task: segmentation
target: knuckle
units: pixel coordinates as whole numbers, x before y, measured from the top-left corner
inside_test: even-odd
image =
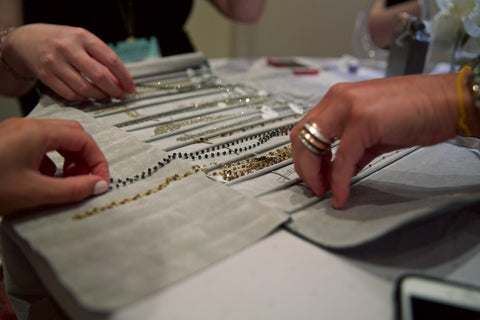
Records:
[[[118,67],[122,63],[120,59],[117,55],[112,52],[112,53],[107,54],[106,58],[105,56],[106,63],[108,66],[113,67]]]
[[[73,54],[72,50],[71,41],[68,39],[57,38],[59,39],[54,40],[53,44],[54,50],[56,56],[70,56]],[[56,58],[52,57],[53,61],[54,60]]]
[[[343,83],[337,83],[330,87],[330,88],[327,93],[327,95],[337,96],[342,94],[348,87],[349,86],[348,83]]]
[[[81,27],[73,27],[71,28],[72,36],[77,37],[81,39],[83,39],[88,38],[88,37],[90,34],[87,30]]]
[[[347,104],[351,104],[356,101],[359,96],[358,90],[357,90],[356,86],[351,83],[337,83],[331,87],[327,93],[328,97],[332,97],[333,98],[338,99],[342,102]]]
[[[89,87],[86,83],[82,82],[75,88],[76,92],[83,96],[88,96],[89,91]]]
[[[106,73],[101,70],[97,69],[93,70],[92,69],[90,76],[89,75],[90,80],[94,82],[95,83],[103,83],[107,80],[107,76]]]
[[[41,80],[45,82],[45,81],[48,77],[50,73],[45,67],[42,67],[37,70],[37,77]]]
[[[43,74],[45,73],[53,67],[55,66],[57,59],[56,59],[54,54],[50,52],[43,54],[40,58],[41,70],[39,70],[39,74]]]

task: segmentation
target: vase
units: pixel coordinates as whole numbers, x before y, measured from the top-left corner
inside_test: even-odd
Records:
[[[450,65],[450,71],[452,72],[459,71],[464,65],[468,65],[472,66],[478,63],[480,56],[480,44],[479,39],[472,38],[462,30],[459,31],[453,48],[452,53]]]

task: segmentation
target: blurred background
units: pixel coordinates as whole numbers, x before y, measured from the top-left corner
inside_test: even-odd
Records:
[[[197,50],[203,52],[207,58],[232,57],[291,56],[307,56],[338,57],[346,53],[352,54],[352,41],[359,37],[358,32],[362,24],[362,13],[368,12],[373,0],[278,0],[269,0],[261,20],[256,25],[244,25],[231,22],[223,17],[206,0],[196,0],[186,28]],[[0,96],[0,120],[14,116],[20,116],[17,100]],[[358,26],[357,32],[354,32],[356,21]]]

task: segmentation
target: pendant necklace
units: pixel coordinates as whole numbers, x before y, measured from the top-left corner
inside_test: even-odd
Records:
[[[127,0],[125,6],[125,1],[123,0],[118,0],[118,4],[121,14],[123,23],[127,33],[127,37],[126,40],[129,41],[133,41],[135,38],[135,27],[133,11],[133,0]]]

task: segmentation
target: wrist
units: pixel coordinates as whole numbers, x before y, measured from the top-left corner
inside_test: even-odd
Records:
[[[464,136],[471,136],[480,137],[480,68],[475,67],[473,71],[469,67],[465,67],[457,74],[456,86],[458,111],[459,115],[457,125],[458,134]]]
[[[30,82],[32,83],[36,81],[36,78],[28,74],[25,71],[21,72],[17,72],[17,70],[11,66],[11,65],[7,60],[6,56],[8,52],[8,42],[11,32],[16,29],[14,27],[10,27],[10,28],[0,31],[0,67],[12,76],[16,81]]]

